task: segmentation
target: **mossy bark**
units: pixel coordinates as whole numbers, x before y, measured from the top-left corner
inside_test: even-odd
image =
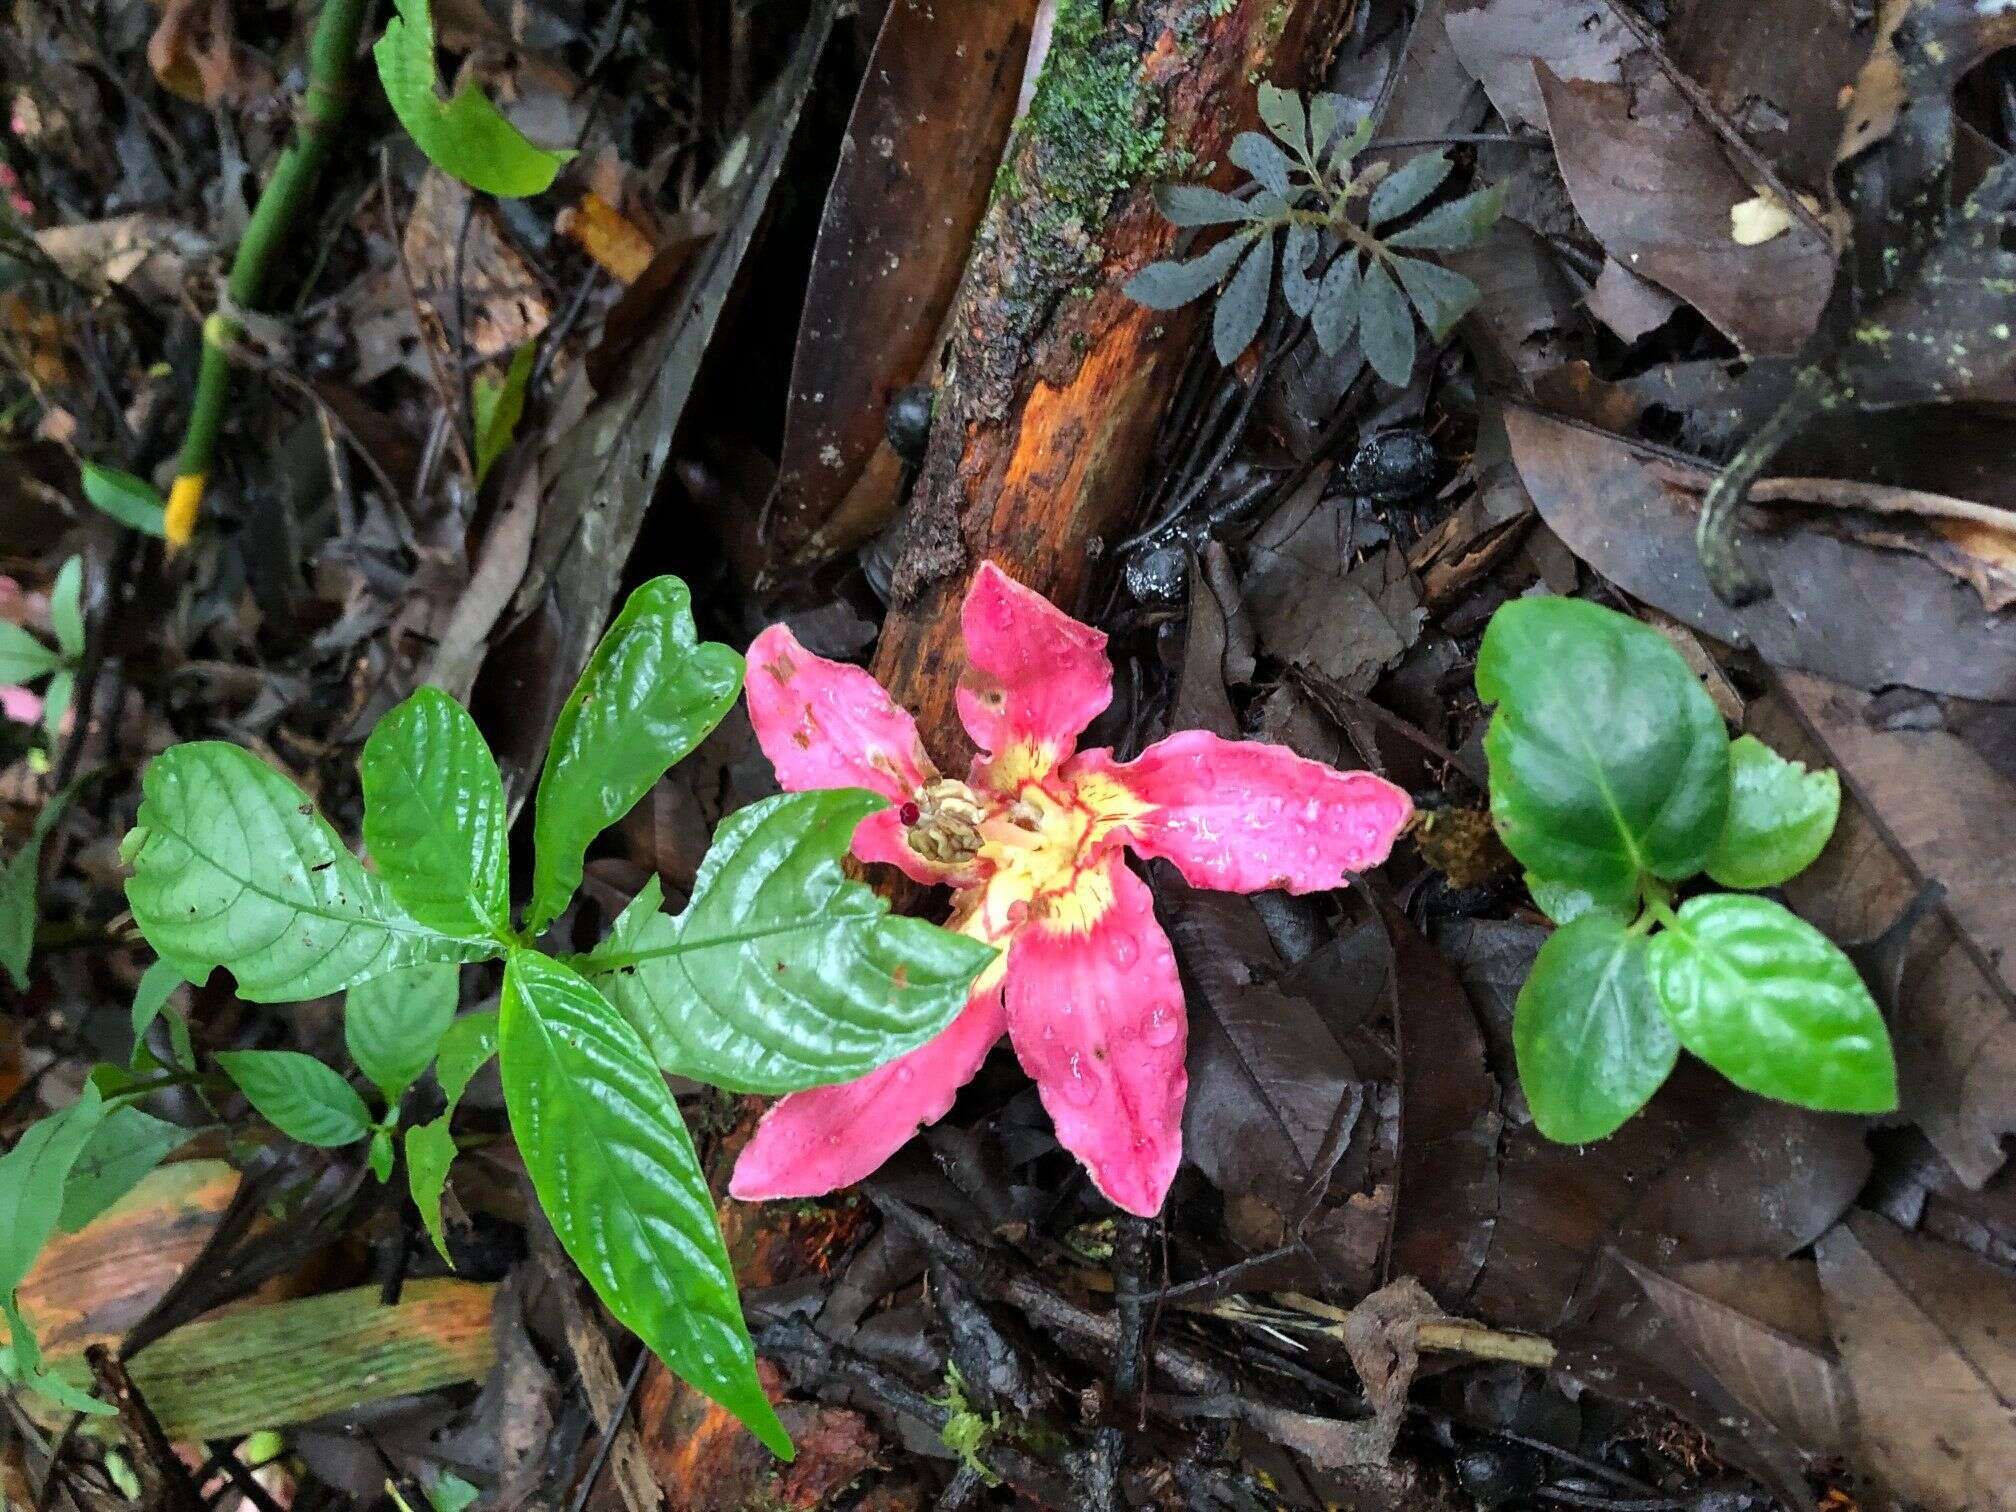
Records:
[[[1126,298],[1121,287],[1143,265],[1167,254],[1176,232],[1154,210],[1150,192],[1155,183],[1215,170],[1238,131],[1254,126],[1257,80],[1305,87],[1333,40],[1342,0],[1107,0],[1062,0],[1035,102],[1012,141],[959,295],[930,447],[912,497],[876,670],[899,701],[917,713],[925,741],[948,770],[962,770],[953,692],[962,663],[957,607],[973,568],[988,557],[1068,610],[1080,610],[1104,541],[1134,513],[1156,429],[1199,332],[1198,309],[1156,313]]]

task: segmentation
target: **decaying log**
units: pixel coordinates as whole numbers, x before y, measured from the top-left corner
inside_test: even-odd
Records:
[[[1152,206],[1151,187],[1223,163],[1235,133],[1253,126],[1257,82],[1304,85],[1332,42],[1346,0],[1145,0],[1129,5],[1060,0],[1051,48],[1032,110],[1015,137],[960,289],[929,451],[912,495],[876,670],[898,700],[917,714],[925,742],[951,771],[965,742],[954,712],[953,692],[962,663],[957,608],[972,570],[986,557],[1070,610],[1082,610],[1104,540],[1133,515],[1157,426],[1190,353],[1209,300],[1174,314],[1152,311],[1126,298],[1121,287],[1139,267],[1168,253],[1176,233]]]

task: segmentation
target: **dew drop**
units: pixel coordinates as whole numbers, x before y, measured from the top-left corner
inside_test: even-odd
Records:
[[[912,1081],[915,1075],[914,1068],[909,1065],[901,1065],[896,1068],[895,1079],[898,1084],[906,1084]]]
[[[1177,1016],[1164,1006],[1158,1006],[1153,1009],[1143,1032],[1144,1040],[1151,1045],[1164,1046],[1171,1044],[1181,1033],[1181,1023]]]
[[[1109,936],[1107,944],[1108,954],[1114,965],[1123,969],[1130,967],[1138,957],[1138,948],[1133,938],[1125,933],[1115,932]]]
[[[1097,1088],[1096,1078],[1086,1073],[1079,1052],[1073,1051],[1069,1059],[1069,1076],[1061,1082],[1061,1091],[1067,1101],[1081,1107],[1089,1104],[1095,1099]]]

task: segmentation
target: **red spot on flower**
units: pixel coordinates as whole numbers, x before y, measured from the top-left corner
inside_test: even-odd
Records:
[[[921,818],[921,809],[917,803],[910,801],[905,801],[900,807],[898,812],[901,823],[906,827],[915,826]]]

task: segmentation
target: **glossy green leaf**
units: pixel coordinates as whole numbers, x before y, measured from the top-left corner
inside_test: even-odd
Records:
[[[1267,82],[1261,82],[1257,94],[1257,107],[1261,120],[1279,141],[1298,157],[1306,157],[1309,153],[1309,119],[1300,95]]]
[[[1515,1004],[1514,1040],[1520,1083],[1540,1133],[1562,1143],[1582,1143],[1606,1137],[1642,1107],[1669,1076],[1677,1058],[1678,1041],[1655,996],[1646,969],[1646,941],[1608,914],[1590,911],[1548,937]]]
[[[187,979],[200,984],[220,964],[236,976],[240,996],[252,1002],[295,1001],[329,994],[394,969],[431,960],[464,961],[497,954],[495,942],[452,937],[430,929],[402,910],[379,878],[365,870],[295,784],[256,757],[227,743],[199,742],[175,746],[152,760],[145,773],[138,822],[122,844],[122,856],[134,870],[125,890],[136,922],[149,943]]]
[[[1444,150],[1418,152],[1374,186],[1367,207],[1368,223],[1378,226],[1404,215],[1415,209],[1437,190],[1448,177],[1454,166]]]
[[[1376,258],[1368,264],[1360,281],[1358,322],[1360,346],[1367,361],[1380,378],[1395,387],[1404,387],[1410,379],[1417,349],[1413,316],[1408,302],[1383,265]]]
[[[458,1000],[459,967],[446,963],[429,963],[394,971],[353,986],[347,993],[344,1021],[346,1045],[353,1060],[385,1098],[388,1109],[395,1111],[404,1092],[425,1070],[455,1016]]]
[[[1198,257],[1185,261],[1160,261],[1146,265],[1127,282],[1123,291],[1130,298],[1152,309],[1171,310],[1191,302],[1213,289],[1231,268],[1251,239],[1250,233],[1229,236]]]
[[[73,555],[63,563],[51,588],[50,599],[51,626],[62,656],[73,663],[84,654],[85,631],[82,607],[84,573],[82,557]]]
[[[500,1017],[500,1062],[511,1128],[541,1204],[565,1250],[613,1314],[686,1381],[745,1422],[773,1451],[788,1458],[792,1448],[758,1381],[732,1269],[704,1175],[670,1092],[637,1032],[590,984],[559,962],[521,950],[506,965]]]
[[[121,524],[157,538],[165,537],[165,500],[149,482],[132,474],[86,461],[80,464],[82,490],[89,503]]]
[[[1499,183],[1433,209],[1413,224],[1382,239],[1389,248],[1444,251],[1459,250],[1475,245],[1486,237],[1502,210],[1505,188]]]
[[[1157,186],[1154,195],[1156,205],[1165,219],[1180,227],[1198,227],[1241,222],[1252,218],[1253,211],[1247,202],[1208,186],[1187,184]]]
[[[0,964],[17,989],[25,992],[39,918],[40,851],[47,836],[66,808],[72,789],[63,790],[44,803],[25,842],[15,854],[0,864]]]
[[[1437,340],[1444,338],[1475,305],[1479,297],[1478,287],[1466,276],[1425,260],[1395,257],[1391,265],[1406,293],[1432,337]]]
[[[1214,349],[1220,363],[1229,366],[1238,359],[1259,331],[1267,312],[1273,277],[1274,245],[1271,235],[1256,240],[1218,300],[1214,313],[1213,331]]]
[[[360,1095],[334,1070],[316,1058],[295,1051],[221,1051],[218,1061],[263,1117],[288,1137],[315,1147],[342,1147],[368,1136],[374,1124]]]
[[[538,789],[534,827],[536,851],[529,934],[537,935],[562,911],[580,883],[585,850],[595,836],[626,813],[663,773],[697,746],[733,704],[742,684],[742,657],[724,645],[698,642],[685,583],[663,575],[636,588],[597,648],[558,717]]]
[[[452,935],[507,934],[509,929],[508,814],[497,763],[467,710],[439,690],[421,688],[378,720],[359,761],[365,804],[363,828],[366,845],[394,899],[419,922]]]
[[[1876,1004],[1849,959],[1819,931],[1774,901],[1740,894],[1709,894],[1684,903],[1675,922],[1653,938],[1648,956],[1651,980],[1684,1046],[1747,1091],[1830,1112],[1889,1112],[1897,1105],[1896,1071],[1889,1034]]]
[[[366,1161],[367,1167],[378,1181],[382,1184],[390,1181],[396,1161],[396,1150],[392,1131],[380,1126],[371,1132]]]
[[[1341,351],[1357,326],[1361,303],[1358,254],[1348,246],[1339,253],[1326,270],[1310,314],[1312,329],[1321,350],[1327,355],[1334,355]]]
[[[661,913],[655,878],[583,966],[641,1034],[664,1070],[737,1091],[780,1093],[857,1078],[935,1036],[964,1007],[971,981],[995,954],[985,944],[914,918],[892,915],[885,900],[844,873],[840,861],[861,818],[886,806],[884,800],[860,790],[828,790],[775,796],[741,809],[722,825],[695,881],[691,903],[676,919]]]
[[[1721,832],[1729,800],[1728,738],[1714,705],[1672,645],[1655,631],[1620,613],[1586,601],[1542,596],[1515,600],[1495,612],[1480,648],[1475,681],[1481,699],[1497,706],[1485,739],[1494,820],[1508,849],[1529,871],[1550,881],[1580,887],[1598,900],[1622,908],[1633,904],[1641,872],[1676,881],[1699,872]]]
[[[1228,153],[1231,162],[1244,169],[1265,188],[1284,199],[1292,199],[1294,194],[1291,178],[1293,166],[1280,147],[1266,136],[1251,131],[1238,133]]]
[[[436,1073],[446,1101],[443,1113],[432,1122],[409,1129],[405,1142],[409,1186],[414,1202],[439,1253],[452,1266],[442,1214],[443,1190],[457,1149],[451,1131],[452,1117],[470,1080],[496,1051],[498,1014],[493,1010],[465,1016],[455,1021],[442,1038],[436,1062]]]
[[[501,380],[482,372],[473,380],[471,393],[476,447],[475,466],[477,486],[481,486],[494,464],[513,440],[523,412],[537,348],[530,340],[516,349]]]
[[[191,1138],[193,1131],[129,1105],[110,1109],[93,1130],[72,1167],[64,1188],[59,1225],[64,1232],[75,1232],[112,1207],[172,1153]]]
[[[1839,816],[1840,792],[1838,775],[1831,770],[1808,771],[1804,765],[1784,758],[1753,736],[1743,735],[1731,743],[1731,800],[1726,824],[1705,868],[1712,879],[1728,888],[1757,889],[1779,885],[1803,871],[1817,859],[1831,835]]]
[[[1566,884],[1552,882],[1527,872],[1524,879],[1535,904],[1556,925],[1565,925],[1588,913],[1602,912],[1622,923],[1630,923],[1635,909],[1601,904],[1586,890]]]
[[[47,675],[62,664],[59,656],[22,628],[9,621],[0,621],[0,684],[20,685]]]
[[[58,1224],[69,1174],[107,1111],[96,1085],[87,1081],[73,1105],[31,1124],[0,1160],[0,1320],[6,1323],[9,1341],[0,1351],[0,1374],[51,1396],[72,1409],[101,1415],[113,1410],[42,1371],[38,1341],[17,1310],[15,1293]]]
[[[397,13],[372,51],[386,96],[406,132],[438,168],[480,191],[507,197],[531,196],[548,189],[559,169],[574,154],[538,149],[501,115],[471,79],[446,101],[438,93],[434,31],[427,0],[395,0]]]

